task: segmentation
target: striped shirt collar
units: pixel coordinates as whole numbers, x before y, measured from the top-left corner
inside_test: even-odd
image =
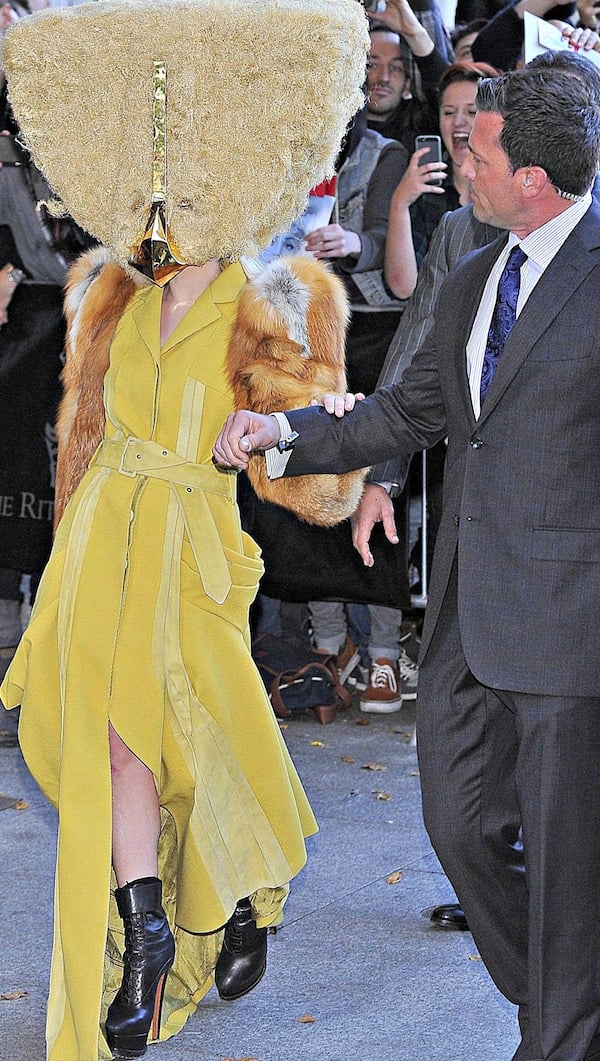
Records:
[[[543,273],[562,245],[590,207],[592,200],[592,194],[589,190],[581,201],[575,203],[559,214],[532,232],[520,241],[514,233],[510,233],[506,249],[507,258],[514,246],[519,244],[530,260],[535,263]]]

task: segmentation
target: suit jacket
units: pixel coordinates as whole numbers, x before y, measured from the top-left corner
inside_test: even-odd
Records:
[[[597,323],[600,288],[600,210],[595,200],[541,277],[510,334],[478,420],[474,418],[468,386],[465,348],[487,276],[505,241],[504,236],[463,260],[442,287],[434,325],[400,385],[380,390],[339,421],[319,409],[295,411],[288,418],[299,435],[286,474],[349,469],[427,447],[448,435],[444,488],[444,512],[437,539],[423,638],[424,657],[439,615],[454,560],[458,553],[458,616],[465,657],[476,678],[492,687],[556,695],[600,696],[600,334]]]
[[[378,382],[379,387],[388,386],[399,381],[433,324],[435,306],[443,282],[448,274],[466,254],[491,242],[500,234],[500,230],[474,218],[472,204],[446,213],[442,217],[433,235],[429,248],[420,268],[416,288],[408,301],[390,345]],[[368,479],[377,482],[393,482],[403,487],[407,476],[410,458],[399,461],[396,457],[371,470]]]

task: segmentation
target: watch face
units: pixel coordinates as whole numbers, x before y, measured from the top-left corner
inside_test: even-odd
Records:
[[[290,434],[281,439],[277,445],[277,447],[282,453],[293,449],[295,441],[299,438],[298,432],[292,431]]]

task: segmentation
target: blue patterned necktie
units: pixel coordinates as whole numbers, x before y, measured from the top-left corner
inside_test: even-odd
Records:
[[[492,316],[485,349],[480,388],[480,399],[483,404],[507,338],[516,320],[516,311],[520,285],[520,268],[528,257],[517,244],[512,250],[499,280],[496,302]]]

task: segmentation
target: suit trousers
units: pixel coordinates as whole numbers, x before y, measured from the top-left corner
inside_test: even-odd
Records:
[[[522,1041],[512,1061],[575,1061],[600,1056],[600,854],[600,698],[567,698],[491,689],[478,682],[466,663],[461,643],[457,606],[456,562],[433,637],[420,667],[417,728],[424,820],[434,848],[458,896],[483,961],[501,993],[518,1006]],[[499,616],[498,637],[503,635]]]

